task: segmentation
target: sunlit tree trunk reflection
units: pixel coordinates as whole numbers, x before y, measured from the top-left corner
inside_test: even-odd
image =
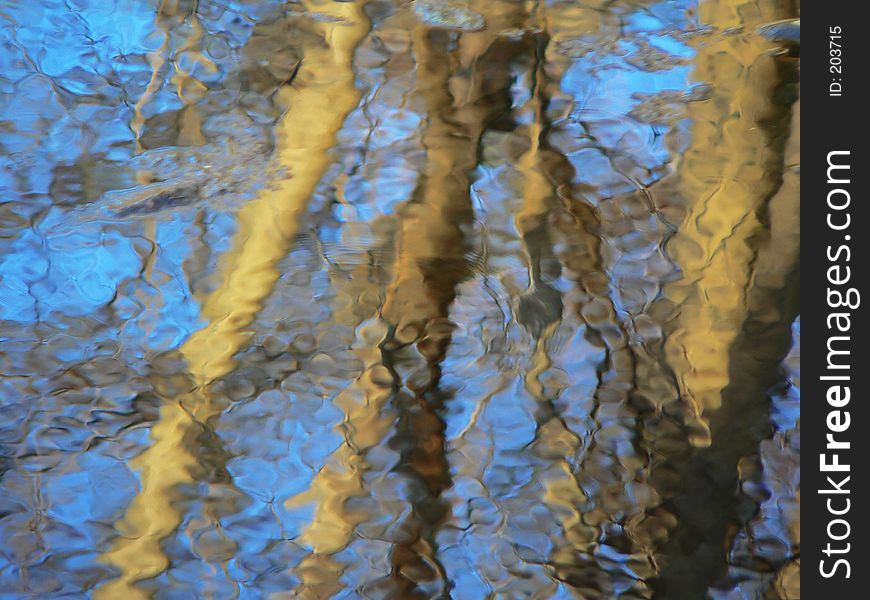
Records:
[[[250,337],[247,329],[280,276],[278,262],[285,257],[297,234],[300,220],[316,187],[333,160],[330,151],[348,114],[357,107],[360,99],[352,66],[354,50],[370,29],[362,1],[321,3],[310,1],[302,3],[311,13],[326,15],[323,20],[312,19],[311,26],[320,36],[304,45],[302,63],[292,83],[278,90],[278,102],[287,112],[277,127],[276,162],[286,169],[289,177],[278,181],[240,209],[236,218],[238,229],[232,240],[230,249],[219,261],[221,284],[204,299],[201,314],[208,324],[193,334],[183,347],[182,352],[199,384],[205,384],[230,372],[234,365],[233,356]]]
[[[776,88],[783,82],[781,62],[770,53],[770,43],[753,33],[755,26],[791,16],[791,2],[760,3],[735,0],[700,3],[700,22],[722,28],[743,25],[744,36],[719,36],[699,48],[694,60],[694,79],[711,84],[712,96],[707,102],[690,104],[691,142],[678,169],[674,187],[664,186],[657,196],[657,205],[668,207],[669,191],[686,200],[679,228],[667,246],[683,277],[665,287],[664,294],[676,309],[665,348],[667,359],[678,378],[687,443],[674,445],[674,435],[664,435],[651,443],[656,456],[652,467],[654,484],[675,521],[675,529],[657,557],[662,571],[656,582],[657,597],[672,599],[704,596],[725,574],[731,537],[746,523],[740,509],[746,500],[738,489],[740,465],[758,452],[759,442],[770,434],[767,391],[781,376],[777,368],[790,344],[790,324],[796,313],[795,299],[798,238],[780,233],[791,218],[780,201],[775,208],[770,199],[783,183],[783,137],[789,117],[788,104],[777,100]],[[796,195],[786,200],[796,212]],[[676,415],[673,405],[664,410]]]
[[[238,211],[239,228],[229,252],[222,260],[223,283],[205,299],[201,313],[209,324],[189,338],[180,350],[192,382],[186,384],[183,373],[159,409],[158,419],[150,431],[151,445],[130,463],[140,474],[140,491],[131,502],[123,519],[116,526],[121,535],[101,559],[119,569],[120,576],[97,589],[95,598],[148,597],[135,583],[157,576],[169,566],[160,544],[182,522],[175,491],[181,484],[192,483],[199,458],[190,448],[198,445],[190,441],[202,432],[202,425],[220,413],[224,406],[211,400],[206,385],[233,370],[233,356],[248,338],[247,328],[280,275],[277,264],[290,248],[307,202],[331,162],[329,151],[342,124],[359,100],[352,68],[354,49],[368,31],[368,21],[363,13],[362,2],[306,3],[306,7],[338,19],[313,22],[312,26],[320,35],[305,46],[305,57],[294,84],[280,89],[278,101],[287,110],[277,127],[277,160],[292,176],[277,183]]]

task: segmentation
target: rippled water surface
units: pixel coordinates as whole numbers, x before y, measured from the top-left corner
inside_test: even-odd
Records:
[[[367,0],[0,0],[0,595],[4,598],[395,598],[770,599],[799,598],[799,217],[799,43],[794,37],[799,5],[792,0]]]

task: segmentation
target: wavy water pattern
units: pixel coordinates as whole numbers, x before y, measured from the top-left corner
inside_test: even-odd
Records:
[[[369,598],[796,599],[800,597],[799,4],[790,0],[275,0],[9,1],[0,5],[0,590],[4,598]]]

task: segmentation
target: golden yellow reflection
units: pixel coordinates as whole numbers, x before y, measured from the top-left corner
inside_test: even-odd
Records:
[[[297,541],[312,551],[296,568],[299,598],[326,598],[341,591],[343,566],[335,556],[353,541],[355,528],[370,516],[349,506],[351,500],[366,493],[367,452],[388,438],[396,423],[388,403],[403,382],[419,394],[435,386],[452,331],[447,318],[459,284],[467,275],[465,228],[472,222],[471,173],[477,165],[480,139],[497,109],[492,95],[509,87],[509,52],[487,60],[504,31],[525,25],[526,12],[516,3],[470,3],[486,19],[486,30],[459,34],[452,49],[448,31],[411,23],[417,88],[425,109],[425,164],[415,194],[400,210],[392,278],[378,318],[359,328],[355,352],[363,371],[334,401],[344,414],[341,443],[305,491],[287,502],[290,507],[313,505],[313,516]],[[180,349],[192,382],[161,405],[149,448],[129,463],[140,475],[140,490],[116,527],[120,536],[101,559],[120,571],[120,576],[96,589],[95,598],[148,597],[136,584],[160,574],[169,564],[160,544],[177,529],[183,517],[175,502],[177,486],[193,482],[198,459],[189,436],[221,411],[208,395],[208,385],[235,369],[235,356],[250,337],[249,327],[280,276],[279,263],[289,252],[309,200],[332,161],[330,151],[343,124],[360,100],[352,67],[355,49],[370,29],[361,2],[305,2],[306,9],[331,18],[311,19],[307,26],[320,35],[306,44],[294,82],[278,91],[277,102],[286,110],[276,128],[275,160],[290,174],[240,209],[230,250],[219,259],[220,285],[202,299],[201,317],[207,322]],[[777,284],[794,260],[795,239],[780,242],[788,251],[756,254],[749,241],[763,228],[757,211],[775,190],[770,164],[779,159],[760,126],[770,111],[775,65],[764,39],[751,36],[717,36],[698,48],[693,77],[712,86],[712,99],[690,105],[691,143],[676,173],[680,197],[688,199],[685,216],[667,249],[683,276],[665,287],[665,294],[680,310],[665,348],[683,397],[690,400],[702,429],[704,413],[720,408],[729,373],[729,352],[753,302],[752,286]],[[611,299],[597,231],[601,224],[595,210],[578,199],[560,197],[559,187],[572,184],[574,167],[545,144],[544,68],[537,64],[530,106],[534,115],[527,127],[528,148],[518,159],[523,202],[513,219],[528,261],[529,289],[517,302],[519,319],[535,336],[535,351],[523,381],[529,394],[542,404],[548,400],[540,376],[552,366],[546,345],[561,323],[561,299],[546,295],[540,272],[541,246],[532,237],[548,229],[550,215],[562,209],[574,219],[573,255],[562,258],[582,289],[581,319],[606,350],[612,377],[595,389],[595,401],[613,423],[630,412],[625,406],[639,369],[624,327]],[[586,524],[580,507],[589,502],[581,480],[596,477],[563,460],[547,480],[543,501],[560,512],[567,545],[553,551],[555,568],[576,566],[577,553],[592,555],[600,530]],[[775,7],[729,0],[701,4],[701,20],[721,28],[754,25],[788,16]],[[436,496],[450,483],[444,460],[445,443],[436,412],[431,409],[421,424],[429,448],[412,464]],[[179,68],[173,81],[187,108],[181,130],[188,143],[202,142],[195,105],[200,83]],[[429,367],[428,380],[402,382],[392,368],[390,352],[414,342]],[[641,459],[625,451],[619,478],[602,486],[595,503],[610,516]],[[596,32],[605,14],[591,7],[561,11],[571,32]],[[424,543],[395,545],[392,568],[420,558],[437,565],[434,549]],[[160,51],[150,56],[153,77],[133,113],[137,143],[143,126],[142,106],[152,94],[168,43],[167,33]],[[790,220],[794,195],[771,205],[777,226],[772,235],[790,236],[797,228]],[[538,325],[523,320],[523,302],[537,297]],[[553,419],[541,435],[563,439],[574,435]],[[193,18],[185,48],[194,53],[203,31]],[[609,451],[603,442],[588,454],[595,459]],[[657,500],[648,498],[634,508],[639,514]],[[546,19],[538,7],[545,36],[549,36]],[[577,449],[578,439],[566,442],[570,452]],[[693,441],[710,443],[708,432]],[[787,177],[790,192],[797,183]]]
[[[355,48],[368,32],[369,22],[363,11],[363,2],[309,2],[303,2],[305,9],[326,18],[310,17],[312,29],[321,34],[316,40],[305,44],[302,62],[292,84],[279,90],[277,102],[287,110],[276,129],[276,161],[289,172],[289,178],[281,180],[242,207],[236,218],[238,229],[232,240],[230,250],[222,257],[219,266],[221,284],[202,301],[201,316],[209,323],[190,337],[181,350],[198,384],[205,384],[230,372],[234,365],[233,357],[249,337],[247,329],[281,274],[276,264],[287,254],[298,230],[299,220],[318,184],[332,161],[330,150],[347,116],[359,103],[360,93],[356,86],[352,63]]]
[[[780,156],[771,146],[762,123],[770,113],[774,86],[778,80],[774,58],[766,54],[772,45],[758,35],[718,36],[699,47],[694,61],[693,78],[699,82],[711,84],[712,96],[709,100],[690,104],[691,144],[679,166],[677,175],[680,194],[688,200],[687,213],[667,249],[682,272],[682,278],[666,286],[665,295],[679,307],[679,321],[666,345],[668,359],[679,379],[682,395],[692,403],[698,415],[721,406],[721,392],[729,384],[728,353],[747,312],[746,290],[750,283],[753,250],[749,240],[762,228],[758,212],[778,184],[768,174]],[[742,25],[748,33],[761,24],[790,16],[784,3],[731,0],[700,3],[699,20],[721,30]],[[703,419],[698,420],[701,429],[695,439],[696,444],[710,444]]]
[[[4,47],[16,57],[0,77],[3,147],[0,280],[4,368],[0,386],[14,401],[3,409],[20,430],[4,437],[0,493],[16,504],[0,531],[8,535],[0,581],[25,595],[81,593],[102,600],[163,596],[388,597],[620,597],[684,600],[703,596],[799,596],[797,395],[789,387],[799,354],[799,216],[799,72],[795,0],[294,0],[288,2],[157,0],[101,10],[105,0],[5,2]]]
[[[160,541],[172,532],[181,520],[181,515],[173,504],[173,491],[177,483],[191,480],[189,472],[196,460],[181,443],[193,420],[178,404],[168,403],[160,407],[157,426],[151,429],[152,444],[147,450],[129,462],[129,466],[139,473],[141,492],[134,497],[127,509],[125,519],[115,525],[120,537],[110,549],[101,555],[101,560],[120,569],[121,576],[96,588],[94,598],[114,599],[119,597],[145,598],[149,595],[134,587],[135,582],[155,576],[167,568],[169,562],[160,547]],[[155,26],[162,34],[161,47],[147,55],[152,71],[148,85],[134,106],[131,128],[135,135],[137,153],[142,150],[141,135],[145,124],[144,107],[159,87],[159,73],[165,63],[170,41],[168,20],[177,14],[177,4],[163,1],[158,5]],[[151,281],[156,253],[156,223],[152,217],[145,222],[145,234],[152,244],[152,250],[145,262],[144,277]],[[140,183],[148,183],[149,173],[136,173]]]
[[[139,473],[140,491],[130,503],[123,520],[114,525],[120,536],[108,551],[101,555],[101,561],[120,569],[120,576],[95,589],[94,598],[109,600],[120,598],[149,598],[148,594],[135,586],[136,582],[157,576],[167,568],[168,560],[161,548],[161,541],[176,529],[182,517],[175,505],[176,498],[175,489],[178,484],[193,481],[189,470],[196,464],[196,457],[189,452],[183,441],[194,422],[191,416],[178,403],[165,403],[160,409],[157,422],[151,429],[151,446],[130,462],[130,467]]]
[[[343,425],[344,442],[330,455],[328,463],[319,470],[307,490],[287,501],[288,508],[314,504],[314,514],[297,541],[313,550],[294,570],[301,583],[295,593],[301,598],[328,598],[342,589],[340,578],[343,566],[331,556],[346,547],[352,539],[354,527],[367,518],[366,513],[352,511],[346,505],[348,500],[364,493],[363,477],[367,469],[364,453],[384,439],[392,427],[394,417],[385,407],[395,387],[394,374],[384,366],[380,344],[387,330],[375,322],[360,330],[361,343],[356,350],[357,357],[364,361],[365,367],[359,378],[333,401],[345,414]]]
[[[221,265],[224,283],[204,299],[202,314],[210,323],[190,337],[181,350],[196,388],[164,403],[150,432],[151,446],[129,464],[140,473],[140,491],[131,502],[123,519],[116,526],[121,536],[100,559],[120,570],[120,576],[96,589],[95,598],[148,597],[135,583],[159,575],[168,565],[160,543],[180,525],[182,515],[175,506],[175,491],[179,485],[194,481],[191,472],[199,459],[188,450],[184,440],[201,424],[216,415],[221,409],[209,399],[206,384],[228,373],[233,367],[232,357],[248,337],[243,328],[249,325],[279,276],[276,264],[289,250],[307,202],[331,161],[329,151],[345,118],[360,101],[351,66],[355,48],[369,29],[361,2],[305,3],[306,8],[334,19],[312,19],[311,27],[321,35],[305,45],[305,58],[292,85],[278,91],[278,102],[287,110],[277,126],[277,160],[292,174],[242,208],[238,215],[239,228]],[[177,85],[184,86],[183,76]]]
[[[783,82],[781,60],[771,52],[771,44],[753,32],[763,23],[792,16],[789,2],[756,3],[735,0],[700,4],[700,20],[721,30],[742,24],[743,36],[715,35],[698,48],[694,63],[693,79],[711,84],[712,95],[708,101],[689,104],[691,140],[672,182],[685,205],[679,228],[666,247],[682,276],[664,287],[665,297],[677,307],[665,348],[668,362],[676,376],[681,398],[688,402],[686,420],[690,433],[684,444],[668,440],[658,450],[662,455],[652,469],[659,493],[675,524],[667,542],[660,542],[656,558],[659,568],[658,595],[667,600],[700,595],[727,573],[732,556],[724,549],[734,540],[741,461],[756,451],[768,416],[767,388],[772,384],[771,374],[788,344],[792,302],[783,297],[791,287],[785,281],[795,275],[800,244],[796,222],[799,202],[796,174],[788,168],[773,130],[787,118],[789,108],[774,92]],[[659,207],[670,204],[668,188],[654,195]],[[792,141],[785,160],[798,160]]]

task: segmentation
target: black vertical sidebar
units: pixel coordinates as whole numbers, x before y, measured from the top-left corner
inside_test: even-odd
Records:
[[[801,593],[806,600],[869,598],[870,567],[864,559],[868,556],[867,498],[870,485],[870,414],[866,408],[864,376],[870,378],[870,370],[863,359],[863,347],[868,343],[865,299],[867,272],[870,267],[870,216],[866,191],[870,168],[867,164],[867,114],[860,109],[870,107],[863,95],[870,36],[859,13],[864,3],[841,0],[803,3],[800,58],[803,149],[806,166],[801,169],[802,264],[801,273],[801,440]]]

